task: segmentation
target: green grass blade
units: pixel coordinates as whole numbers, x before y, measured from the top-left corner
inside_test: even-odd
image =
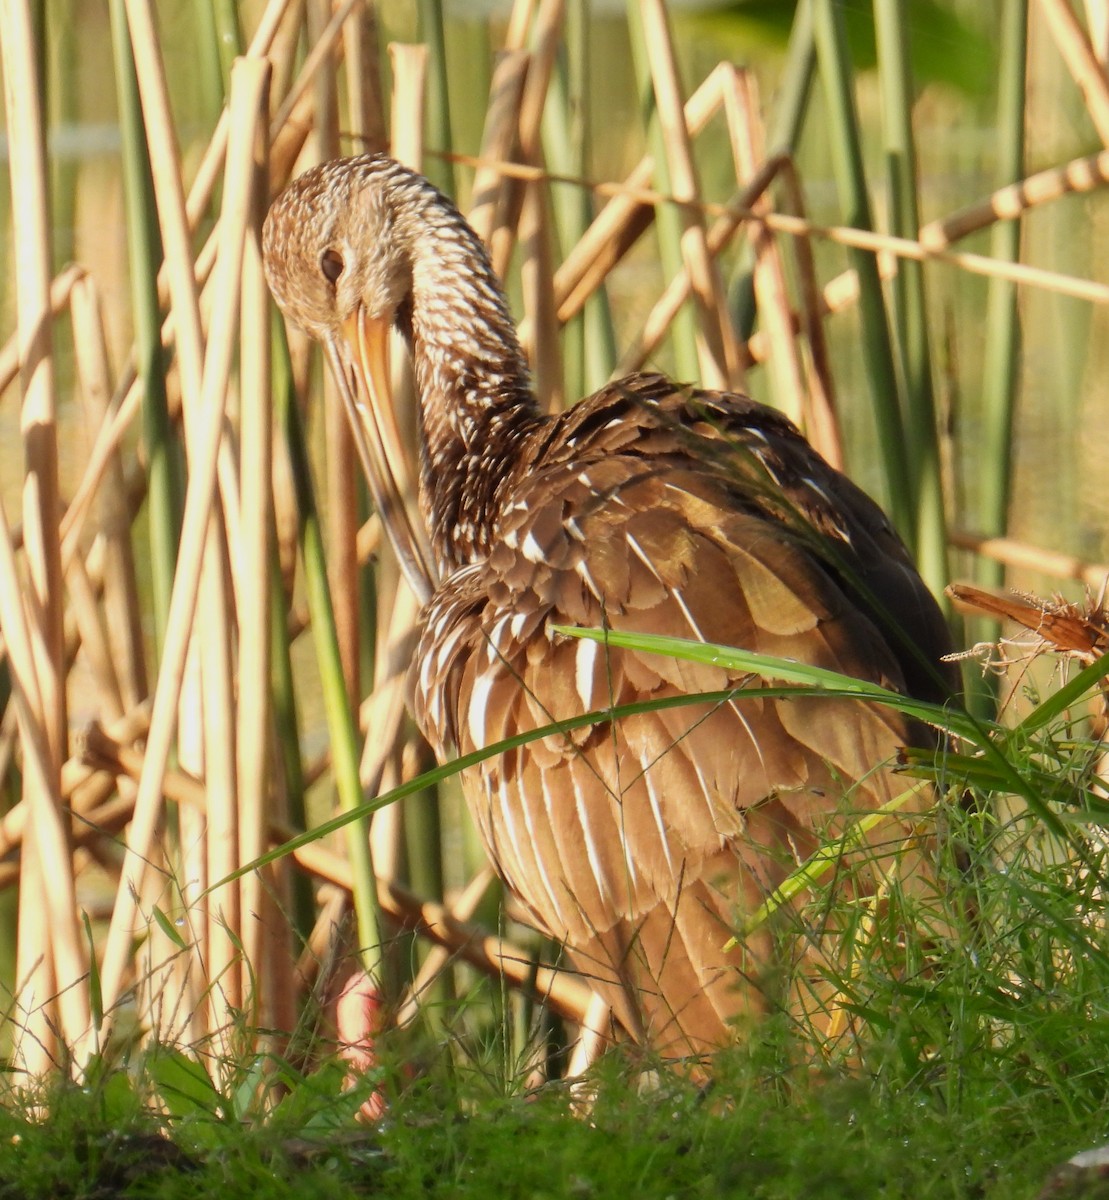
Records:
[[[860,817],[843,835],[818,848],[806,861],[793,871],[773,893],[744,920],[736,935],[725,943],[722,949],[728,951],[760,928],[781,908],[810,888],[837,866],[850,851],[864,843],[865,835],[887,817],[900,811],[910,800],[919,795],[920,787],[910,787],[877,808]]]
[[[815,696],[855,698],[884,705],[969,742],[991,761],[1004,783],[1002,790],[1021,797],[1054,833],[1061,835],[1064,829],[1056,814],[1046,805],[1037,782],[1026,775],[1006,755],[1007,730],[979,719],[972,713],[950,706],[941,706],[895,692],[876,684],[805,663],[758,654],[732,647],[649,634],[632,634],[600,629],[582,629],[556,625],[556,632],[600,642],[606,645],[666,655],[786,682],[792,687],[757,689],[761,696]],[[742,695],[744,689],[738,689],[731,696]]]
[[[1019,723],[1017,730],[1025,736],[1036,732],[1060,718],[1066,710],[1072,707],[1085,697],[1109,674],[1109,654],[1105,654],[1081,671],[1041,703]]]
[[[794,694],[832,694],[881,703],[946,730],[954,735],[977,741],[981,729],[957,709],[915,699],[873,683],[813,665],[756,653],[729,646],[661,635],[632,633],[554,625],[553,630],[561,634],[600,642],[609,646],[653,653],[760,676],[796,686]]]

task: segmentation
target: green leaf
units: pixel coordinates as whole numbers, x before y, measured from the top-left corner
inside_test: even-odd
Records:
[[[723,645],[661,635],[559,626],[552,626],[557,633],[599,642],[611,646],[653,653],[780,681],[796,686],[788,693],[778,694],[844,696],[880,703],[976,743],[983,738],[983,726],[960,710],[915,699],[870,682],[812,665]]]
[[[175,922],[157,906],[153,906],[152,913],[155,921],[165,936],[182,951],[187,951],[188,947]]]
[[[220,1116],[222,1107],[222,1099],[202,1065],[180,1051],[160,1047],[149,1059],[147,1065],[150,1076],[170,1114],[177,1118],[195,1115]]]

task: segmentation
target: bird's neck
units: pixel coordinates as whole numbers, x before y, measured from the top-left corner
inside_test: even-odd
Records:
[[[421,442],[420,505],[441,570],[447,571],[485,557],[492,546],[501,484],[518,466],[522,444],[542,418],[531,387],[526,362],[500,289],[479,239],[456,213],[437,210],[434,222],[424,221],[411,246],[412,296],[398,316],[398,324],[409,342],[419,403]]]

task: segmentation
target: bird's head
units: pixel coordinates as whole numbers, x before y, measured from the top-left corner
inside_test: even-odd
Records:
[[[340,336],[360,314],[387,327],[411,289],[411,261],[406,241],[398,231],[396,178],[409,174],[383,155],[331,160],[299,176],[273,203],[263,229],[263,251],[268,284],[280,308],[292,322],[323,343]]]
[[[389,331],[412,288],[411,245],[398,215],[415,197],[432,190],[430,184],[385,156],[371,155],[327,161],[298,177],[272,205],[263,228],[263,257],[268,286],[286,317],[322,344],[345,404],[376,507],[392,539],[402,566],[418,594],[427,597],[435,573],[424,537],[409,513],[411,471],[396,417],[389,367]]]

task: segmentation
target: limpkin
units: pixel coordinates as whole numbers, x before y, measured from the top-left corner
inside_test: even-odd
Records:
[[[440,759],[481,748],[515,733],[613,705],[755,684],[738,673],[564,636],[558,625],[668,634],[790,658],[937,700],[950,684],[938,662],[949,646],[942,615],[882,512],[862,491],[824,461],[784,416],[743,396],[678,386],[659,374],[633,374],[552,417],[540,410],[503,293],[481,242],[452,203],[423,178],[383,155],[326,162],[300,176],[273,205],[265,225],[265,265],[271,290],[287,317],[323,344],[348,408],[376,502],[413,584],[427,596],[412,678],[414,716]],[[726,951],[732,933],[815,848],[906,788],[889,763],[914,732],[890,710],[848,699],[769,697],[752,693],[641,713],[526,744],[465,771],[462,786],[491,860],[540,929],[560,940],[631,1036],[668,1055],[702,1054],[733,1037],[732,1026],[776,1004],[821,1003],[819,977],[833,932],[808,929],[775,949],[768,926]],[[426,531],[404,520],[386,348],[394,326],[409,348],[418,398],[419,506]],[[887,844],[907,837],[913,817],[881,823],[862,862],[838,868],[858,895],[873,891]],[[781,988],[782,954],[797,957],[793,987]]]

